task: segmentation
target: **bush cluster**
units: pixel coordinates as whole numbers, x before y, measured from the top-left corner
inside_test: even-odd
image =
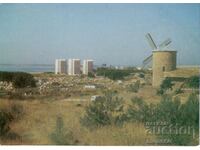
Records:
[[[19,138],[19,135],[18,135],[10,130],[10,123],[11,123],[15,120],[20,119],[20,118],[23,114],[24,113],[23,108],[23,106],[19,104],[12,104],[9,109],[0,109],[0,139],[3,140],[8,139],[12,139]]]
[[[86,107],[86,111],[85,115],[81,118],[81,124],[87,127],[94,128],[92,127],[97,127],[114,124],[118,125],[121,124],[122,120],[124,116],[123,109],[123,101],[122,99],[115,96],[114,97],[114,93],[106,93],[105,96],[102,97],[92,102],[90,105]]]
[[[50,135],[51,140],[55,143],[53,144],[60,145],[73,145],[77,143],[78,141],[74,139],[73,135],[71,131],[68,131],[65,129],[63,120],[61,116],[57,116],[55,129]]]
[[[90,78],[95,78],[95,77],[94,73],[90,72],[88,74],[89,79]]]
[[[198,98],[196,94],[191,94],[188,98],[187,102],[183,104],[182,105],[179,98],[174,99],[170,96],[169,96],[164,95],[159,104],[155,105],[156,104],[151,104],[149,105],[146,103],[140,98],[136,97],[132,99],[132,104],[129,108],[127,112],[127,116],[128,120],[133,121],[137,121],[142,122],[145,124],[147,122],[166,122],[170,125],[174,125],[174,126],[178,125],[180,127],[190,127],[194,128],[195,132],[195,133],[198,137],[199,131],[199,102]],[[165,135],[160,135],[161,137],[168,138],[170,139],[172,143],[170,144],[181,145],[188,145],[192,144],[193,139],[192,134],[188,135],[180,135],[167,134]]]
[[[9,125],[12,120],[13,120],[13,117],[11,113],[1,110],[0,111],[0,137],[1,139],[6,136],[6,135],[10,130],[10,129]]]
[[[198,89],[199,87],[199,82],[200,84],[199,80],[199,76],[193,76],[189,78],[188,78],[185,83],[186,83],[186,87],[187,86],[190,88],[194,88]]]
[[[160,95],[161,95],[165,94],[167,90],[172,90],[172,88],[174,84],[172,83],[172,79],[170,78],[165,78],[162,82],[160,86],[160,89],[157,90],[157,94]]]
[[[199,105],[198,96],[195,94],[191,94],[186,102],[182,104],[178,97],[173,98],[168,95],[164,95],[161,100],[158,104],[149,104],[144,101],[141,97],[133,97],[131,100],[131,104],[125,111],[123,101],[112,94],[107,93],[104,97],[93,102],[87,107],[86,106],[86,111],[84,115],[81,119],[81,123],[85,126],[89,128],[95,128],[113,124],[116,125],[122,125],[126,122],[137,122],[144,123],[144,126],[148,122],[166,122],[170,125],[177,125],[181,127],[191,127],[195,129],[195,135],[198,136],[199,128]],[[180,135],[182,134],[176,135],[171,134],[161,135],[163,134],[156,136],[159,138],[167,138],[171,140],[169,144],[180,145],[192,145],[194,140],[193,134],[187,135]]]
[[[35,87],[36,86],[36,82],[34,78],[31,74],[23,72],[0,72],[0,81],[12,82],[14,87],[17,88],[33,87]]]
[[[98,68],[96,73],[97,73],[98,76],[103,76],[107,77],[112,80],[120,80],[134,72],[134,70],[132,69],[125,69],[121,70],[123,69],[119,69],[103,68]]]
[[[140,80],[136,81],[136,83],[132,84],[129,85],[129,89],[132,93],[133,92],[137,93],[140,87],[140,81],[138,81]]]

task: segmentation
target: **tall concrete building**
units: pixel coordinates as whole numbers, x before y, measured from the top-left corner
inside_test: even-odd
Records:
[[[72,59],[68,59],[68,75],[73,75],[73,64]]]
[[[68,62],[68,75],[76,75],[80,74],[80,59],[69,59]]]
[[[162,82],[164,78],[164,72],[167,72],[172,71],[176,69],[176,57],[177,51],[164,50],[160,51],[162,50],[154,50],[153,53],[153,77],[152,86],[155,87],[159,87]]]
[[[55,74],[66,74],[67,72],[67,61],[64,59],[56,59],[55,62]]]
[[[80,59],[73,59],[73,74],[76,75],[81,73],[80,68]]]
[[[83,74],[88,75],[89,72],[93,72],[93,62],[95,61],[91,60],[87,59],[88,60],[84,60],[83,63]]]

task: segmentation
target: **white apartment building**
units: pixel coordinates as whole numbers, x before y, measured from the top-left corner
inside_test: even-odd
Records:
[[[95,61],[87,59],[83,61],[83,74],[88,75],[89,72],[93,72],[93,62]]]
[[[73,64],[72,59],[68,59],[68,75],[73,75]]]
[[[80,59],[69,59],[68,62],[68,75],[77,75],[81,73],[80,68]]]
[[[67,63],[65,59],[56,59],[55,62],[55,74],[66,74],[67,72]]]

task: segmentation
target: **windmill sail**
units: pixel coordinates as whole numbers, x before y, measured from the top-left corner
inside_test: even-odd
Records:
[[[170,38],[167,39],[159,45],[159,48],[162,49],[166,47],[172,42]]]
[[[153,51],[154,50],[158,50],[166,48],[166,47],[172,42],[170,38],[167,39],[163,42],[157,47],[154,41],[153,40],[153,39],[150,34],[151,33],[147,33],[146,36],[147,40],[149,44]],[[153,54],[151,54],[151,55],[147,57],[147,58],[143,60],[142,68],[143,68],[152,61],[153,57]]]
[[[157,47],[154,41],[153,40],[153,39],[150,34],[151,33],[147,33],[146,37],[149,44],[153,50],[157,49]]]
[[[152,59],[153,55],[151,53],[151,55],[147,57],[147,58],[143,60],[143,64],[142,68],[144,68],[148,63],[152,61]]]

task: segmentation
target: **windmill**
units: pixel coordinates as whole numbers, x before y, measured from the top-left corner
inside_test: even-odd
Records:
[[[160,51],[167,47],[171,42],[172,42],[170,38],[169,38],[164,41],[159,45],[157,46],[154,41],[151,35],[149,34],[151,33],[147,33],[146,36],[146,38],[149,44],[152,49],[152,50],[156,50]],[[144,59],[143,62],[142,68],[143,68],[152,61],[153,55],[152,53],[151,55]]]

